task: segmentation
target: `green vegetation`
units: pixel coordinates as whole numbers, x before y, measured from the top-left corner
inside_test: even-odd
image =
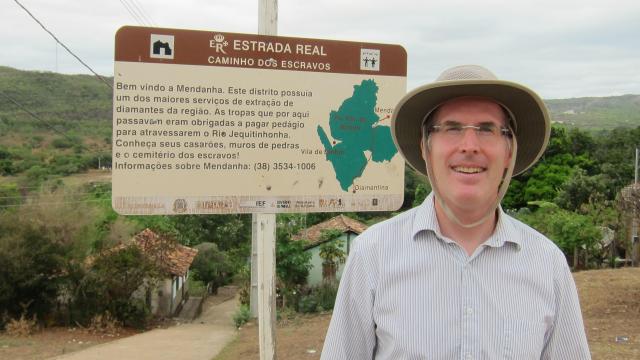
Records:
[[[199,248],[200,252],[193,265],[193,282],[212,283],[213,289],[232,280],[241,286],[241,301],[248,305],[250,274],[247,260],[250,254],[251,218],[245,215],[121,216],[111,210],[111,185],[107,182],[93,182],[70,186],[69,178],[101,166],[109,167],[111,161],[112,91],[92,77],[21,71],[0,66],[0,308],[8,315],[0,314],[0,328],[11,319],[36,319],[43,324],[89,323],[93,316],[109,313],[126,325],[143,326],[148,319],[147,305],[131,296],[132,289],[140,287],[142,278],[153,281],[155,270],[132,249],[110,254],[108,249],[129,241],[134,234],[146,228],[175,239],[181,244]],[[564,123],[554,126],[548,148],[538,164],[512,181],[503,203],[504,209],[537,228],[557,243],[575,268],[600,267],[609,256],[601,246],[601,226],[616,231],[616,256],[630,256],[626,221],[629,205],[621,206],[620,191],[633,180],[634,148],[640,144],[640,95],[626,95],[621,97],[547,100],[553,119]],[[333,217],[335,213],[281,214],[277,216],[277,277],[282,309],[310,312],[330,309],[335,298],[336,282],[328,281],[314,289],[305,285],[310,266],[310,254],[304,251],[305,241],[292,241],[292,236],[302,229]],[[431,190],[427,180],[407,167],[405,171],[405,198],[401,212],[421,203]],[[390,211],[345,214],[366,223],[371,224],[393,215]],[[325,264],[332,267],[343,260],[336,246],[322,247]],[[44,121],[37,120],[5,97],[15,100]],[[87,259],[93,259],[92,266],[86,266]]]
[[[44,72],[23,71],[0,66],[0,176],[18,176],[17,183],[22,188],[40,185],[43,181],[84,171],[100,166],[111,166],[112,91],[89,75],[66,75]],[[37,116],[39,120],[30,115],[8,98],[12,99]]]
[[[234,313],[233,318],[234,323],[237,328],[241,327],[243,325],[248,322],[251,318],[251,312],[249,306],[245,304],[242,304],[236,312]]]
[[[106,314],[112,314],[122,325],[140,328],[145,326],[150,317],[150,310],[146,303],[144,298],[133,296],[137,291],[152,291],[156,281],[159,277],[159,270],[148,257],[143,254],[139,247],[131,245],[121,249],[97,256],[89,268],[84,270],[84,275],[76,285],[69,287],[73,295],[73,300],[70,305],[72,310],[71,317],[85,322],[97,315]]]
[[[231,280],[230,276],[232,272],[232,266],[226,253],[219,250],[215,243],[205,242],[194,247],[199,250],[192,264],[193,276],[204,283],[210,285],[212,294],[217,294],[218,288],[229,283]]]

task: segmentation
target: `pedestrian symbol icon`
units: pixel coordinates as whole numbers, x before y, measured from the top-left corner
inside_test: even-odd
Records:
[[[360,64],[360,70],[376,71],[380,71],[380,50],[376,49],[361,49]]]

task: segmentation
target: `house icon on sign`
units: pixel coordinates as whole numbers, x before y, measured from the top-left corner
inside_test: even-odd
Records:
[[[174,35],[154,34],[150,34],[150,51],[149,56],[152,58],[169,59],[173,59],[175,54],[174,39]]]
[[[162,42],[158,39],[157,41],[153,43],[153,54],[156,55],[160,55],[171,56],[172,54],[172,50],[168,42]],[[165,51],[162,55],[161,53],[161,49]]]

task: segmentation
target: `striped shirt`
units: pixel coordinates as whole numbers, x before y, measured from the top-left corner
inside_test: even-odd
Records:
[[[500,359],[590,359],[576,288],[564,255],[556,245],[541,234],[499,210],[498,220],[493,235],[470,256],[457,243],[441,235],[434,208],[434,198],[432,193],[422,205],[372,227],[357,238],[342,276],[333,315],[325,341],[321,359],[328,360],[380,359],[384,360],[419,359],[449,360]]]

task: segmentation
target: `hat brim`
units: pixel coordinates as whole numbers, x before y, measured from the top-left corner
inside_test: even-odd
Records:
[[[525,171],[535,163],[542,155],[548,143],[550,135],[550,120],[546,107],[538,95],[526,87],[516,83],[498,80],[451,80],[437,82],[425,85],[415,89],[404,96],[397,105],[394,111],[391,124],[393,139],[397,148],[410,166],[422,174],[427,175],[424,161],[420,151],[421,132],[420,128],[425,115],[443,103],[454,98],[466,96],[475,96],[492,98],[509,109],[515,118],[517,129],[515,134],[518,145],[518,150],[513,175],[518,175]]]

